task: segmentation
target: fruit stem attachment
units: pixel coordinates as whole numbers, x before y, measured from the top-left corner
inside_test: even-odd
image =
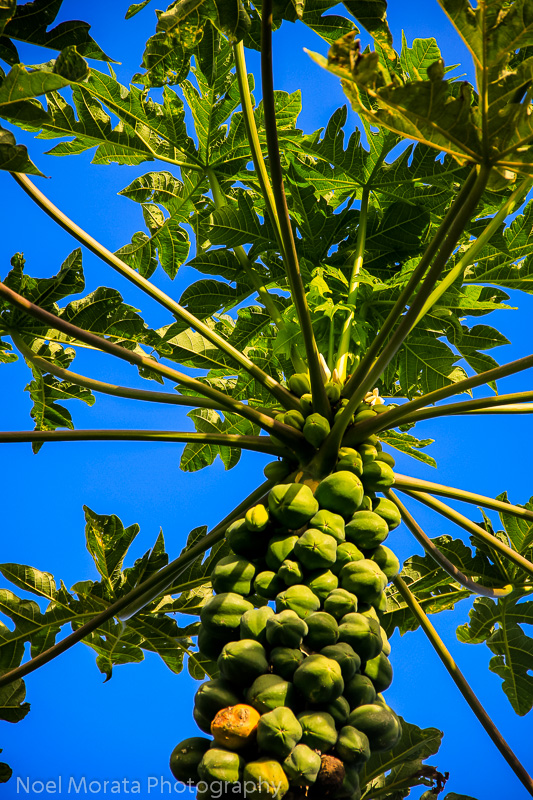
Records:
[[[465,502],[477,505],[497,511],[501,513],[506,513],[521,518],[533,521],[533,511],[479,494],[470,492],[469,491],[399,474],[395,472],[395,482],[394,487],[402,491],[409,490],[420,491],[440,495]]]
[[[446,557],[425,533],[396,495],[390,489],[385,491],[384,495],[396,505],[400,512],[403,520],[417,541],[439,566],[458,583],[472,593],[486,597],[499,598],[510,594],[513,590],[512,585],[507,585],[501,588],[487,587],[472,580],[463,573],[450,561]]]
[[[347,303],[351,307],[344,321],[337,356],[336,368],[340,381],[343,385],[346,379],[352,327],[355,315],[355,305],[359,286],[358,277],[363,264],[364,253],[366,241],[366,235],[370,190],[365,186],[362,193],[357,236],[353,267],[350,279]]]
[[[183,320],[209,341],[232,358],[262,385],[276,397],[284,408],[296,408],[292,395],[270,376],[221,336],[129,266],[61,212],[33,183],[26,175],[19,173],[11,173],[12,177],[39,207],[58,224],[93,253],[169,311],[174,316]]]
[[[484,708],[459,668],[429,619],[407,585],[399,575],[393,579],[393,583],[422,628],[450,676],[482,726],[507,763],[530,795],[533,797],[533,780],[507,743]]]
[[[267,480],[246,498],[209,533],[162,569],[158,571],[120,598],[64,639],[18,667],[0,676],[0,688],[24,677],[60,655],[104,624],[111,618],[116,617],[133,603],[155,588],[158,590],[152,599],[159,596],[166,588],[171,587],[183,570],[198,556],[204,553],[224,538],[226,529],[232,522],[265,497],[274,484],[275,480]]]
[[[423,503],[477,537],[481,539],[493,549],[496,550],[526,572],[531,577],[533,577],[533,564],[527,559],[481,527],[455,510],[438,500],[423,492],[403,490],[405,493]]]
[[[304,285],[301,276],[295,242],[285,195],[277,129],[272,60],[272,0],[264,0],[262,8],[261,67],[265,129],[273,191],[283,244],[282,253],[292,297],[304,342],[315,411],[329,419],[331,414],[330,404],[324,386],[325,382],[306,298]]]

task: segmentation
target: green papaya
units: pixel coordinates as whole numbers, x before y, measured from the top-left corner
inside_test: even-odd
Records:
[[[305,417],[299,410],[291,409],[283,414],[283,423],[300,431],[302,430],[305,422]]]
[[[292,710],[287,707],[278,707],[264,714],[260,718],[257,731],[257,742],[260,750],[272,756],[282,759],[286,758],[302,738],[302,728]]]
[[[355,595],[341,588],[334,588],[324,600],[324,610],[331,615],[338,621],[347,614],[357,612],[358,608],[358,601]]]
[[[349,644],[360,657],[362,661],[370,660],[379,654],[382,648],[382,643],[379,624],[373,620],[359,613],[350,613],[341,619],[339,627],[339,642],[345,642]]]
[[[341,394],[341,386],[339,382],[335,380],[329,380],[325,385],[325,391],[330,403],[335,404],[340,400]]]
[[[269,666],[264,648],[259,642],[252,639],[242,639],[227,643],[217,661],[221,677],[237,685],[248,686],[259,676],[268,672]]]
[[[352,542],[344,542],[337,547],[337,555],[335,564],[332,566],[332,570],[335,574],[339,575],[345,565],[357,561],[363,560],[365,556],[361,550]]]
[[[395,713],[389,708],[376,703],[360,705],[350,713],[348,724],[367,735],[372,753],[391,749],[396,745],[401,736],[401,724]]]
[[[336,661],[339,665],[341,669],[341,673],[345,684],[350,681],[360,668],[361,664],[361,659],[349,644],[345,642],[337,642],[336,644],[326,646],[321,650],[321,654]]]
[[[204,755],[198,766],[198,776],[209,785],[215,781],[223,781],[229,784],[236,784],[241,780],[245,763],[244,760],[238,753],[220,748],[210,748]]]
[[[282,706],[292,707],[294,703],[294,689],[293,684],[274,674],[265,674],[257,678],[252,685],[246,692],[246,702],[262,714]]]
[[[341,694],[341,696],[327,704],[325,704],[322,710],[331,715],[334,719],[337,725],[345,725],[351,710],[348,702]]]
[[[360,411],[354,416],[354,424],[365,421],[365,420],[374,418],[376,416],[376,412],[370,407],[367,408]]]
[[[339,575],[341,587],[356,595],[360,602],[364,602],[373,603],[378,601],[388,582],[387,578],[376,563],[369,559],[365,559],[347,564],[343,567]]]
[[[275,599],[276,607],[276,611],[279,612],[286,610],[292,610],[302,619],[304,619],[310,614],[320,609],[320,601],[307,585],[293,585],[277,595]]]
[[[381,450],[375,460],[379,461],[383,461],[385,463],[393,469],[394,469],[396,463],[394,458],[390,453]]]
[[[202,608],[200,614],[202,626],[214,633],[234,632],[239,628],[241,616],[247,611],[252,609],[253,605],[238,594],[229,592],[216,595],[207,602]]]
[[[382,652],[373,659],[367,661],[364,668],[364,674],[370,678],[375,688],[378,693],[382,692],[389,688],[392,682],[393,676],[393,671],[391,663],[385,654]]]
[[[301,396],[300,401],[302,409],[304,416],[308,416],[309,414],[313,413],[313,408],[312,393],[306,393]]]
[[[312,528],[308,528],[297,540],[294,547],[295,556],[299,559],[306,569],[313,570],[324,569],[330,567],[336,560],[337,543],[334,537]]]
[[[269,543],[266,556],[266,563],[270,570],[277,571],[286,559],[292,559],[294,554],[295,546],[298,541],[298,536],[285,533],[272,537]]]
[[[228,682],[220,678],[216,678],[205,682],[201,684],[196,693],[194,699],[194,706],[198,711],[208,722],[208,730],[211,722],[215,716],[221,709],[239,704],[241,699],[234,686]]]
[[[226,538],[233,552],[239,556],[251,560],[263,557],[266,553],[269,541],[268,536],[264,535],[253,535],[246,523],[245,517],[235,521],[226,529]]]
[[[344,695],[349,704],[351,709],[353,709],[361,705],[372,703],[376,700],[376,691],[372,682],[368,676],[357,673],[345,685]]]
[[[196,783],[198,779],[198,766],[206,751],[210,748],[211,740],[203,737],[191,737],[180,742],[173,750],[170,759],[170,769],[174,777],[179,781],[185,783]]]
[[[301,743],[296,745],[292,751],[283,762],[282,766],[292,786],[296,786],[303,787],[312,785],[315,781],[321,766],[321,759],[319,754],[306,745]]]
[[[378,451],[375,445],[367,442],[362,442],[364,443],[359,444],[357,448],[363,462],[364,468],[366,468],[366,465],[374,461],[378,453]]]
[[[267,528],[269,521],[269,513],[265,506],[261,504],[257,504],[248,510],[245,515],[245,523],[249,530],[253,532],[260,532]]]
[[[218,658],[225,644],[226,644],[234,638],[234,632],[230,631],[224,631],[216,633],[201,626],[198,633],[198,647],[202,655],[214,661]]]
[[[211,721],[204,715],[200,712],[198,708],[194,707],[192,716],[198,727],[205,733],[211,733]]]
[[[293,681],[295,686],[310,703],[327,703],[337,698],[342,694],[344,687],[341,669],[337,662],[322,655],[309,655],[295,671]]]
[[[339,735],[335,748],[337,755],[345,762],[353,765],[362,768],[371,755],[368,736],[350,725],[340,728]]]
[[[361,456],[357,450],[349,448],[342,448],[343,452],[342,457],[339,453],[339,457],[334,471],[347,471],[351,472],[361,479],[361,477],[363,470],[363,462]]]
[[[349,518],[358,509],[364,494],[363,486],[359,478],[351,472],[344,470],[329,475],[319,483],[315,492],[315,497],[320,507],[341,515],[345,518]]]
[[[380,625],[380,633],[382,641],[382,651],[384,655],[389,656],[391,651],[391,646],[388,640],[387,635],[384,629]]]
[[[330,432],[330,425],[328,419],[317,413],[312,413],[306,417],[302,432],[305,438],[310,444],[316,448],[320,447]]]
[[[300,397],[305,394],[310,393],[311,389],[310,381],[308,375],[304,373],[295,373],[289,377],[288,382],[289,390],[294,394]]]
[[[361,767],[350,763],[344,763],[345,769],[345,776],[340,790],[335,796],[347,798],[347,800],[361,800],[362,792],[361,793],[359,773]]]
[[[285,585],[283,580],[278,576],[276,572],[270,571],[261,571],[256,577],[254,583],[254,591],[261,597],[272,600],[284,589]]]
[[[245,792],[245,796],[251,800],[280,800],[287,793],[289,786],[287,778],[280,764],[276,761],[268,757],[264,757],[248,763],[244,768],[243,781]]]
[[[304,574],[300,563],[297,561],[285,559],[279,568],[277,574],[287,586],[290,586],[303,583],[304,578]]]
[[[264,646],[266,643],[266,628],[267,620],[275,614],[274,610],[268,606],[253,609],[248,611],[242,616],[240,624],[240,639],[252,639],[258,641]]]
[[[267,640],[271,647],[281,647],[298,648],[302,643],[304,637],[308,630],[307,625],[304,620],[300,618],[296,612],[290,609],[286,609],[268,619],[266,626],[266,634]]]
[[[362,501],[359,511],[372,511],[372,504],[374,493],[372,493],[372,497],[370,494],[365,494]]]
[[[323,753],[328,751],[336,744],[337,738],[337,734],[334,718],[326,712],[318,711],[304,711],[297,715],[298,720],[302,728],[302,734],[301,743],[306,745],[312,750],[317,750]]]
[[[295,648],[281,647],[274,647],[270,654],[270,663],[275,674],[281,676],[284,680],[291,681],[297,668],[303,661],[305,657],[304,653],[299,649]]]
[[[383,518],[372,511],[366,510],[360,510],[354,513],[352,517],[346,525],[345,531],[347,540],[353,542],[362,550],[368,550],[378,546],[387,538],[389,531],[387,524]]]
[[[374,620],[380,626],[380,618],[374,606],[367,603],[360,603],[358,611],[362,615]]]
[[[388,526],[390,532],[399,526],[401,522],[401,515],[397,506],[387,498],[381,497],[379,498],[375,498],[372,503],[372,510],[384,519]]]
[[[306,618],[306,623],[308,627],[308,632],[304,640],[304,645],[307,650],[318,651],[329,645],[334,645],[338,638],[338,625],[334,617],[327,613],[318,611],[311,614]]]
[[[232,554],[221,558],[215,565],[211,573],[211,580],[213,589],[217,594],[226,593],[234,593],[245,596],[250,594],[252,589],[252,582],[256,571],[254,566],[251,562],[236,555]]]
[[[400,571],[400,564],[398,559],[391,549],[383,545],[379,545],[374,551],[371,556],[371,560],[375,562],[389,581],[397,575]]]
[[[318,510],[319,505],[308,485],[299,483],[289,483],[275,485],[270,492],[268,498],[269,510],[276,520],[289,529],[298,529],[308,522]]]
[[[373,461],[364,465],[362,480],[365,491],[381,492],[394,484],[394,473],[391,467],[382,461]]]
[[[338,577],[330,570],[319,570],[317,571],[313,571],[304,581],[305,585],[318,597],[320,601],[325,601],[332,591],[338,587]]]
[[[270,480],[281,481],[289,474],[291,470],[287,461],[276,461],[270,462],[264,467],[263,472],[266,478]]]
[[[320,531],[333,537],[336,541],[339,544],[345,541],[345,523],[343,517],[330,511],[324,510],[320,510],[309,520],[309,527]]]

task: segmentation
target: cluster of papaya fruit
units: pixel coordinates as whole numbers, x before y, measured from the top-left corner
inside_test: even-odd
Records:
[[[340,449],[335,471],[310,488],[306,483],[280,482],[268,493],[268,508],[258,504],[226,529],[232,553],[218,561],[212,573],[213,598],[202,608],[198,644],[202,654],[218,661],[219,677],[202,684],[196,694],[193,716],[200,729],[214,738],[194,737],[178,744],[171,755],[171,769],[176,779],[197,786],[199,800],[222,797],[219,786],[224,783],[228,796],[254,799],[359,798],[359,773],[371,754],[393,748],[401,734],[400,720],[381,695],[391,684],[390,646],[379,621],[385,608],[385,585],[399,572],[399,560],[383,542],[402,519],[395,504],[376,493],[392,485],[394,460],[373,437],[356,448]],[[264,470],[270,477],[283,466],[279,461]]]

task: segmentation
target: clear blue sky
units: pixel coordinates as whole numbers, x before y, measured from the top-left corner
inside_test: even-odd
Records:
[[[178,554],[190,529],[201,524],[212,526],[261,481],[264,457],[249,453],[233,471],[225,473],[220,462],[197,474],[184,474],[179,471],[180,446],[131,443],[48,444],[34,457],[29,445],[3,445],[0,463],[3,521],[2,561],[25,563],[50,572],[67,585],[97,576],[84,544],[83,503],[98,513],[116,513],[126,525],[138,522],[142,530],[132,548],[131,561],[149,549],[162,526],[171,558]],[[16,792],[16,776],[45,782],[63,776],[64,796],[69,777],[97,780],[140,780],[146,798],[148,776],[169,778],[168,758],[176,742],[197,732],[191,714],[195,684],[185,673],[175,677],[155,655],[141,664],[119,667],[105,686],[89,648],[79,645],[26,679],[31,713],[19,724],[0,723],[1,757],[13,767],[15,778],[1,790],[5,798],[48,796]],[[466,706],[422,634],[392,637],[395,679],[387,694],[388,702],[411,722],[445,730],[444,746],[429,762],[451,776],[446,790],[486,800],[521,800],[527,796]],[[531,492],[528,448],[533,427],[529,417],[455,419],[419,424],[417,434],[438,439],[430,450],[439,462],[440,481],[494,496],[507,488],[513,501],[526,502]],[[34,160],[51,180],[38,182],[55,203],[113,251],[143,227],[139,207],[116,194],[136,176],[155,168],[153,163],[132,168],[90,166],[91,153],[65,160],[42,155],[51,144],[40,140],[30,144]],[[29,274],[49,276],[77,245],[37,209],[6,174],[0,173],[0,192],[4,200],[0,246],[0,275],[5,276],[13,252],[24,251]],[[304,46],[326,53],[326,43],[301,26],[285,23],[276,37],[276,88],[302,91],[304,108],[299,124],[307,133],[325,125],[334,109],[345,101],[337,80],[314,65],[301,50]],[[467,607],[442,614],[433,620],[497,725],[531,770],[532,718],[517,718],[501,691],[500,679],[486,670],[490,654],[484,646],[459,646],[454,628],[466,619]],[[129,2],[65,0],[61,18],[86,18],[98,43],[123,64],[117,67],[118,78],[126,83],[140,63],[144,41],[154,28],[153,4],[128,23],[123,18]],[[99,397],[91,410],[79,403],[71,408],[77,428],[134,427],[183,429],[188,423],[179,409]],[[446,63],[465,61],[465,52],[435,1],[412,4],[391,0],[388,17],[398,45],[402,26],[408,39],[437,35]],[[30,377],[23,363],[2,367],[0,410],[4,430],[31,429],[29,396],[23,390]],[[502,363],[529,352],[533,298],[520,294],[512,297],[519,312],[499,312],[489,320],[514,343],[496,352]],[[142,309],[151,324],[163,324],[167,318],[136,289],[85,252],[84,265],[88,292],[102,284],[118,287],[127,302]],[[142,385],[132,368],[103,356],[83,352],[76,360],[76,370],[110,381]],[[193,274],[185,267],[172,285],[160,270],[155,276],[160,286],[177,298]],[[418,550],[402,526],[391,538],[393,547],[403,559]],[[398,471],[435,480],[432,469],[399,457]],[[419,518],[431,536],[449,532],[450,526],[421,511]],[[531,385],[531,371],[502,382],[504,391],[522,391]],[[257,74],[259,57],[251,53],[248,67]],[[162,797],[159,785],[149,796]],[[126,789],[113,797],[130,797]]]

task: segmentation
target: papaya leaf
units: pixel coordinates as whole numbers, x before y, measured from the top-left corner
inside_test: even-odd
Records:
[[[0,783],[5,783],[9,781],[12,776],[12,770],[5,762],[0,762]],[[0,748],[0,754],[2,751]]]
[[[379,438],[385,443],[401,452],[433,467],[437,466],[435,459],[424,452],[420,452],[420,450],[434,443],[434,439],[427,439],[421,440],[409,434],[390,430],[392,431],[383,431],[379,433]]]
[[[343,4],[352,15],[358,20],[374,39],[375,43],[379,45],[384,51],[389,59],[394,60],[396,55],[392,47],[392,36],[386,18],[386,14],[387,4],[386,0],[343,0]]]
[[[13,133],[0,126],[0,169],[10,171],[43,176],[43,174],[33,163],[29,157],[27,149],[24,145],[17,144]]]
[[[0,719],[8,722],[15,723],[21,721],[28,713],[30,709],[30,704],[25,702],[26,692],[25,685],[22,680],[17,680],[6,686],[0,688]]]
[[[441,777],[434,768],[424,764],[425,760],[438,752],[443,735],[438,729],[432,728],[422,729],[400,718],[402,729],[402,736],[393,749],[384,753],[373,753],[360,774],[360,782],[364,798],[385,797],[406,797],[411,787],[422,785],[431,786]]]
[[[130,19],[137,14],[147,6],[152,0],[142,0],[138,3],[134,3],[129,6],[124,19]]]
[[[180,465],[182,470],[192,472],[211,465],[217,456],[221,458],[226,470],[233,468],[240,459],[241,452],[239,448],[207,444],[187,443],[182,454]],[[216,411],[208,409],[195,409],[187,414],[194,422],[197,432],[214,432],[230,434],[257,434],[258,428],[239,416],[225,413],[224,420]]]

